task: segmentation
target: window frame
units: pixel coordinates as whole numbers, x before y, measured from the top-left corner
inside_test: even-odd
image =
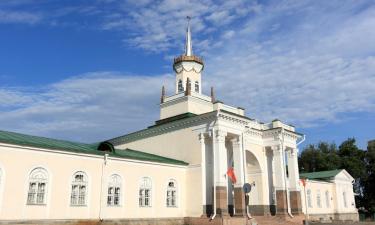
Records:
[[[179,190],[177,181],[174,179],[169,179],[167,183],[167,188],[165,194],[166,192],[165,199],[165,203],[167,208],[178,208],[179,204],[177,203],[179,203],[178,199],[179,195]],[[173,203],[173,196],[169,196],[171,197],[169,198],[168,194],[170,191],[174,191],[175,192],[174,201],[174,206],[172,203],[171,205],[169,204],[170,202]],[[169,185],[172,181],[174,183],[174,187],[170,187]],[[171,199],[170,201],[168,200]]]
[[[317,206],[318,208],[322,208],[322,202],[320,190],[317,190],[316,200],[317,202]]]
[[[195,92],[199,93],[200,88],[199,81],[195,81],[194,86],[195,84],[194,88]]]
[[[83,171],[77,171],[73,173],[72,179],[70,185],[70,199],[69,203],[71,207],[87,207],[88,203],[88,190],[89,180],[87,174]],[[80,203],[81,193],[82,186],[83,187],[85,187],[84,199],[84,203]],[[83,177],[82,181],[76,181],[75,179],[77,175],[82,175]],[[73,202],[73,192],[74,190],[76,195],[75,199],[76,198],[75,202]],[[75,185],[77,188],[75,191],[73,188]]]
[[[184,91],[183,82],[180,78],[177,85],[178,94],[179,93],[180,93]]]
[[[308,208],[313,208],[312,199],[312,193],[311,189],[307,189],[306,193],[307,197],[307,204],[306,204]]]
[[[326,206],[327,208],[331,208],[330,200],[331,200],[329,191],[327,189],[325,193]]]
[[[115,173],[110,176],[107,184],[107,206],[110,207],[121,207],[122,205],[122,191],[123,193],[122,186],[123,188],[122,181],[123,183],[122,178],[119,174]],[[118,204],[115,204],[116,190],[117,189],[119,189],[118,198]],[[110,196],[109,189],[112,188],[113,188],[113,192]],[[112,200],[110,202],[108,201],[111,196],[112,198]],[[118,179],[114,181],[113,178],[115,177]]]
[[[153,194],[152,196],[153,183],[151,178],[149,177],[142,177],[140,181],[138,195],[138,203],[139,207],[144,208],[152,207],[152,200]],[[148,185],[145,185],[145,180],[149,180]],[[146,196],[146,191],[148,191],[148,196]],[[146,204],[146,199],[148,199],[148,204]]]
[[[27,188],[26,205],[44,206],[47,205],[47,201],[49,181],[49,175],[48,170],[41,166],[40,166],[33,168],[29,173],[27,181]],[[32,194],[31,192],[30,194],[31,188],[31,184],[35,184],[35,189]],[[42,197],[42,201],[39,201],[40,197],[41,195]],[[33,195],[32,199],[29,195]],[[41,177],[37,177],[40,176],[41,174]]]

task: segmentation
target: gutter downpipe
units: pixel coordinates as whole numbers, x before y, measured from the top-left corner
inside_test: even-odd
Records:
[[[282,136],[281,143],[282,153],[284,168],[283,167],[285,177],[284,182],[284,183],[286,190],[285,189],[286,193],[287,207],[287,211],[288,215],[292,218],[294,217],[291,212],[290,202],[290,198],[289,194],[287,178],[286,164],[285,157],[286,157],[285,152],[286,154],[284,147],[284,129],[282,126]]]
[[[99,214],[99,220],[102,221],[103,221],[102,214],[102,199],[103,201],[102,197],[103,193],[104,175],[104,167],[106,166],[108,157],[108,153],[104,154],[104,160],[102,165],[101,176],[101,186],[100,197]]]
[[[242,140],[241,142],[242,146],[241,145],[242,149],[243,166],[243,173],[244,179],[244,183],[246,183],[246,156],[244,148],[244,136],[242,132],[241,136]],[[252,217],[248,209],[248,205],[246,204],[246,200],[245,202],[246,213],[248,220],[252,219]],[[246,194],[244,195],[246,196]],[[246,197],[244,198],[246,199]]]
[[[213,169],[214,174],[213,183],[214,191],[213,189],[214,194],[213,203],[214,203],[213,214],[210,218],[210,221],[214,219],[216,216],[217,215],[216,210],[216,168],[215,163],[216,165],[215,158],[215,149],[213,148],[212,147],[213,151],[213,166],[214,164]],[[219,111],[220,110],[217,110],[216,119],[212,127],[212,131],[213,145],[214,147],[215,130],[214,126],[215,126],[218,119]]]

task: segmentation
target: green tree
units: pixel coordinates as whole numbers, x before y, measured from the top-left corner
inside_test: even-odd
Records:
[[[365,162],[366,166],[367,178],[363,183],[364,188],[363,193],[363,204],[366,209],[370,211],[371,214],[375,213],[375,145],[370,145],[369,143],[365,157]]]
[[[340,168],[341,164],[341,160],[338,154],[337,146],[334,144],[330,144],[326,142],[321,142],[316,145],[308,145],[302,152],[299,158],[299,168],[301,172],[311,172],[329,170]]]

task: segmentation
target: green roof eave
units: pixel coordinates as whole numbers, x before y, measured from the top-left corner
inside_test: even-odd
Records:
[[[97,148],[104,142],[98,143],[88,144],[55,139],[36,136],[17,133],[13,132],[5,131],[0,131],[0,143],[29,147],[39,148],[51,150],[85,154],[100,155],[108,154],[112,157],[123,158],[137,160],[142,161],[146,161],[170,164],[177,165],[189,165],[186,162],[170,158],[160,156],[152,154],[139,151],[127,149],[125,150],[111,149],[111,151],[101,151]]]
[[[132,159],[137,160],[154,162],[170,164],[186,166],[189,165],[187,162],[182,161],[170,158],[157,155],[140,151],[129,149],[122,150],[118,149],[115,149],[115,151],[116,152],[108,154],[111,156],[123,158]]]
[[[300,173],[300,178],[303,179],[321,180],[326,180],[334,177],[342,171],[342,169],[338,169],[336,170],[322,171],[316,172],[304,173]]]

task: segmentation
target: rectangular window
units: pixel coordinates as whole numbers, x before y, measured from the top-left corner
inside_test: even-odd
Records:
[[[31,182],[29,185],[29,187],[27,199],[27,204],[37,204],[42,205],[40,204],[45,204],[46,184],[47,183],[41,182]]]
[[[35,203],[34,198],[35,200],[36,190],[36,183],[30,183],[29,185],[28,198],[27,203],[29,204],[33,204]]]
[[[311,208],[312,208],[312,203],[311,194],[311,190],[307,190],[307,197],[308,207]]]
[[[151,201],[150,197],[151,199],[150,190],[148,189],[142,189],[140,190],[139,205],[143,207],[151,206]]]
[[[317,205],[320,209],[321,207],[321,197],[320,190],[318,190],[317,193]]]
[[[330,196],[328,191],[327,190],[325,194],[326,196],[326,207],[329,208],[330,208]]]

